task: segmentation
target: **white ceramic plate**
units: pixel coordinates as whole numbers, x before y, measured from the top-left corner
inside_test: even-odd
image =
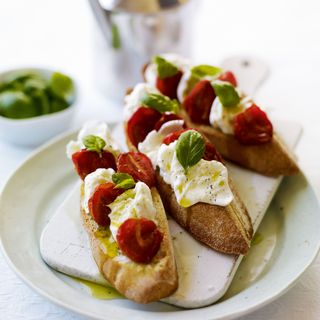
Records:
[[[80,290],[62,275],[49,268],[42,260],[39,251],[39,240],[41,232],[51,216],[73,186],[77,179],[73,171],[72,165],[65,155],[65,146],[68,141],[75,137],[74,133],[59,138],[38,150],[12,175],[3,191],[0,206],[0,231],[2,248],[9,264],[21,278],[35,290],[57,304],[84,315],[97,319],[151,319],[181,319],[230,319],[250,312],[268,303],[286,291],[299,277],[313,261],[319,249],[320,229],[320,208],[314,193],[305,178],[301,175],[285,179],[272,203],[258,232],[263,235],[263,241],[253,247],[241,265],[231,286],[224,298],[214,305],[200,309],[184,310],[161,303],[154,303],[144,306],[125,300],[99,300]],[[216,270],[207,270],[213,274]]]

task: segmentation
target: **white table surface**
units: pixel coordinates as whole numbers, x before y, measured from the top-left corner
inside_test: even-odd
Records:
[[[262,105],[267,106],[274,116],[300,122],[304,129],[304,134],[296,151],[300,166],[320,196],[320,82],[319,78],[320,70],[320,2],[316,0],[266,1],[247,0],[237,1],[202,0],[195,14],[198,18],[194,26],[193,57],[200,62],[219,63],[223,58],[236,54],[247,54],[260,57],[270,66],[270,76],[256,96],[256,100]],[[101,117],[116,120],[121,118],[121,106],[108,100],[95,89],[94,70],[92,62],[94,31],[91,15],[86,0],[27,0],[0,0],[0,70],[23,65],[37,65],[48,66],[65,71],[75,76],[80,84],[81,95],[79,112],[73,124],[76,128],[86,119]],[[16,319],[37,320],[35,319],[85,319],[51,303],[29,289],[9,268],[0,253],[0,315],[1,320]],[[240,320],[296,320],[300,319],[315,320],[320,318],[320,257],[307,272],[306,272],[296,286],[276,301]],[[33,149],[17,147],[0,141],[0,191],[9,176]]]

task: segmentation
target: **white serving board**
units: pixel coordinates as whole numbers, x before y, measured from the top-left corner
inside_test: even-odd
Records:
[[[219,253],[201,244],[190,236],[173,220],[169,218],[169,224],[174,246],[175,254],[179,277],[179,287],[173,295],[162,301],[178,306],[189,308],[195,308],[211,304],[219,299],[226,292],[241,261],[242,256],[227,255]],[[81,223],[80,215],[79,182],[64,201],[43,231],[40,242],[41,255],[48,265],[57,270],[66,274],[91,281],[103,285],[107,285],[107,281],[101,275],[92,256],[88,237]],[[254,225],[254,231],[256,231],[282,179],[266,177],[248,170],[243,169],[228,163],[229,172],[240,195],[248,210]],[[299,138],[302,128],[297,124],[286,122],[276,122],[276,129],[278,133],[290,148],[294,148]],[[122,130],[115,129],[114,135],[117,141],[124,141]]]

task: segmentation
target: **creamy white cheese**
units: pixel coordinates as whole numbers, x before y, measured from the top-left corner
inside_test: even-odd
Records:
[[[189,68],[191,64],[189,60],[177,54],[171,53],[168,53],[159,55],[160,56],[177,67],[177,68],[183,72],[187,71]],[[157,75],[157,66],[155,63],[151,62],[152,63],[149,63],[145,71],[144,77],[145,75],[146,82],[155,87],[158,73]]]
[[[85,123],[79,133],[76,141],[71,141],[67,144],[66,151],[68,158],[71,159],[73,154],[85,148],[83,141],[84,138],[89,135],[93,135],[98,136],[103,139],[106,143],[104,149],[112,153],[116,156],[120,153],[119,147],[118,146],[112,137],[109,129],[107,124],[103,122],[95,121],[90,121]]]
[[[152,163],[154,168],[156,168],[158,151],[162,143],[164,138],[168,135],[176,131],[183,129],[184,120],[172,120],[167,122],[162,125],[159,131],[154,130],[150,131],[144,140],[138,144],[139,151],[147,155]]]
[[[126,121],[130,119],[130,118],[133,114],[141,105],[141,100],[145,94],[155,93],[158,94],[160,93],[155,87],[150,84],[146,83],[140,83],[136,85],[131,93],[125,96],[124,117]]]
[[[222,206],[230,204],[233,199],[233,195],[228,183],[228,172],[225,166],[221,163],[217,161],[207,161],[202,159],[195,165],[190,168],[186,172],[178,160],[176,154],[175,149],[177,142],[176,141],[168,145],[162,144],[158,152],[157,164],[158,164],[160,170],[160,174],[163,178],[165,182],[169,184],[173,189],[178,203],[183,207],[188,207],[196,203],[201,202]]]
[[[228,134],[234,134],[234,127],[233,122],[236,115],[244,111],[244,110],[252,105],[252,99],[249,97],[245,97],[241,99],[239,104],[235,106],[231,107],[224,107],[220,101],[219,97],[216,97],[213,102],[210,113],[209,120],[210,124],[215,127],[220,129],[223,133]]]
[[[141,218],[143,217],[153,221],[157,224],[155,218],[156,214],[156,210],[154,206],[150,189],[144,182],[136,182],[135,188],[127,190],[115,199],[116,200],[107,206],[112,210],[109,215],[110,221],[110,230],[114,239],[115,239],[120,225],[126,220],[130,218]],[[112,169],[97,169],[96,171],[87,175],[84,181],[84,195],[82,204],[81,204],[86,213],[89,214],[88,202],[97,187],[101,184],[108,182],[112,182],[112,175],[116,172]]]

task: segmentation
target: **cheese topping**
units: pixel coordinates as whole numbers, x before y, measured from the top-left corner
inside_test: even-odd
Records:
[[[78,134],[77,141],[71,141],[67,144],[66,151],[68,158],[71,159],[73,154],[85,148],[83,141],[84,138],[89,135],[99,136],[101,138],[106,142],[104,149],[114,154],[115,158],[119,155],[120,151],[118,146],[112,137],[109,129],[107,124],[102,122],[96,121],[90,121],[86,122]]]
[[[120,225],[126,220],[130,218],[140,218],[144,217],[153,221],[157,224],[155,218],[156,214],[156,210],[154,206],[150,189],[144,182],[136,182],[135,188],[127,190],[115,199],[116,200],[107,206],[112,210],[109,216],[111,222],[110,225],[110,230],[113,237],[115,240]],[[112,182],[112,175],[116,172],[111,168],[109,169],[98,169],[94,172],[87,175],[84,181],[84,194],[82,206],[86,213],[89,214],[88,202],[97,187],[101,184],[108,182]]]
[[[187,59],[176,54],[170,53],[168,53],[164,54],[158,55],[174,65],[180,70],[184,72],[189,69],[190,65],[190,61]],[[144,74],[146,81],[146,82],[155,87],[156,87],[156,82],[158,74],[157,71],[157,66],[156,64],[152,62],[153,63],[149,63],[146,69]]]
[[[177,142],[176,141],[168,145],[162,144],[158,153],[157,163],[160,169],[160,174],[166,183],[170,185],[173,189],[178,202],[183,207],[189,207],[195,203],[202,202],[215,205],[224,206],[230,204],[233,199],[233,195],[228,183],[228,172],[225,166],[221,163],[217,161],[207,161],[202,159],[195,165],[189,168],[186,173],[178,160],[176,154],[175,149]]]
[[[223,133],[228,134],[234,134],[233,123],[235,116],[240,113],[244,111],[244,110],[252,105],[252,100],[250,97],[246,97],[242,98],[237,106],[229,107],[224,107],[220,101],[219,97],[216,97],[213,102],[210,113],[209,120],[210,124],[215,127],[219,128]]]
[[[131,93],[125,96],[124,117],[124,118],[127,122],[134,113],[141,105],[141,100],[144,96],[145,94],[156,93],[154,94],[159,94],[160,92],[153,86],[147,83],[140,83],[136,85]]]

